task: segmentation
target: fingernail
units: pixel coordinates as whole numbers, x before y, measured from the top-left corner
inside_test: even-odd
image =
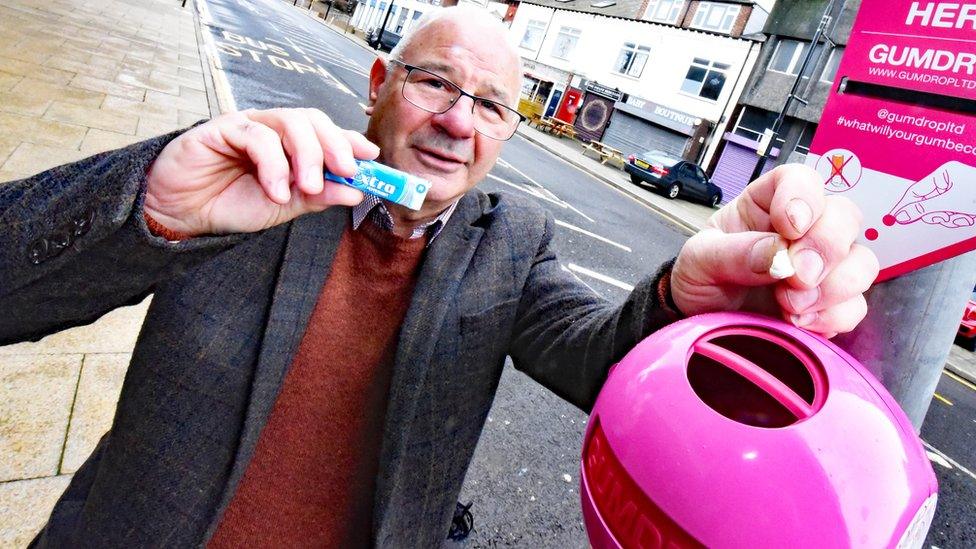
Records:
[[[820,293],[819,288],[816,287],[808,290],[797,290],[791,289],[787,291],[787,297],[790,303],[796,311],[801,312],[809,308],[818,301]]]
[[[322,171],[320,168],[312,166],[306,170],[306,181],[308,182],[309,194],[319,194],[323,189],[324,181]]]
[[[902,210],[896,214],[895,218],[898,222],[903,223],[909,222],[911,218],[909,214],[906,211]]]
[[[800,199],[792,199],[787,206],[787,216],[793,226],[798,232],[803,233],[809,228],[812,220],[812,210],[806,202]]]
[[[794,325],[798,327],[803,327],[808,325],[812,323],[817,317],[817,313],[804,313],[806,314],[795,315],[791,315],[791,320]]]
[[[770,236],[761,239],[754,243],[749,256],[749,266],[753,273],[766,273],[769,269],[776,251],[776,237]]]
[[[824,262],[821,256],[817,251],[808,248],[796,253],[793,258],[793,263],[796,269],[797,274],[802,281],[808,284],[813,285],[818,283],[824,267]]]

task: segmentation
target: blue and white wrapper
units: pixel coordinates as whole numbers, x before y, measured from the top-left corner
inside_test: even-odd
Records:
[[[413,210],[420,210],[430,186],[428,181],[374,161],[355,160],[359,169],[354,177],[350,178],[339,177],[327,171],[323,172],[325,179],[350,186],[364,192],[404,206]]]

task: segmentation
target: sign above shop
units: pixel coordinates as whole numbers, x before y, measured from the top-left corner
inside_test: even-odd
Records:
[[[631,95],[625,102],[617,103],[614,108],[639,117],[654,123],[690,136],[702,122],[701,118]]]
[[[611,88],[593,81],[587,82],[585,87],[587,91],[597,94],[615,101],[620,101],[625,94],[618,89]]]

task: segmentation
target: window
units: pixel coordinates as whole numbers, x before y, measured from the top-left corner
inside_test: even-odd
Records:
[[[684,0],[650,0],[647,8],[644,14],[643,19],[650,21],[661,22],[671,24],[676,24],[679,16],[684,5]]]
[[[826,65],[821,76],[822,81],[831,83],[834,82],[838,71],[840,62],[843,54],[843,49],[839,48],[834,48],[831,52]]]
[[[412,15],[410,22],[406,26],[407,31],[414,26],[419,18],[424,14],[418,10],[415,10]]]
[[[809,154],[809,149],[813,139],[817,126],[816,124],[808,123],[803,129],[794,150],[796,153],[804,158]],[[799,157],[796,161],[803,161]]]
[[[400,16],[395,27],[394,32],[401,35],[405,25],[408,13],[408,10],[404,8],[400,10]]]
[[[561,59],[568,59],[576,45],[581,34],[581,29],[562,26],[557,36],[551,52],[551,56]]]
[[[530,20],[520,43],[520,47],[532,50],[537,50],[540,46],[546,30],[546,25],[544,21],[536,20]]]
[[[766,130],[772,128],[777,117],[777,113],[756,108],[750,107],[746,107],[740,113],[739,118],[733,133],[758,142]],[[784,144],[784,140],[778,137],[775,141],[776,146],[780,147]]]
[[[643,46],[628,42],[623,45],[614,67],[615,72],[636,78],[640,77],[649,55],[650,49],[648,46]]]
[[[780,40],[769,63],[768,69],[774,72],[778,72],[793,75],[798,75],[799,71],[810,45],[810,43],[793,40]],[[817,44],[812,58],[803,73],[802,78],[808,78],[815,68],[824,48],[824,44]],[[836,66],[834,70],[836,73]]]
[[[681,86],[681,91],[687,94],[696,96],[713,101],[717,101],[726,80],[725,72],[729,69],[730,65],[695,57]]]
[[[701,2],[699,5],[692,22],[692,27],[700,29],[709,30],[724,33],[730,33],[740,12],[741,7],[737,5],[722,4],[707,2]]]

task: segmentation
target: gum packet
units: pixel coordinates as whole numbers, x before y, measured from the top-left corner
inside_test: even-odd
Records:
[[[339,177],[327,171],[323,172],[325,179],[350,186],[359,190],[404,206],[413,210],[420,210],[430,186],[428,181],[418,177],[382,164],[376,161],[356,160],[358,170],[355,176],[351,178]]]

